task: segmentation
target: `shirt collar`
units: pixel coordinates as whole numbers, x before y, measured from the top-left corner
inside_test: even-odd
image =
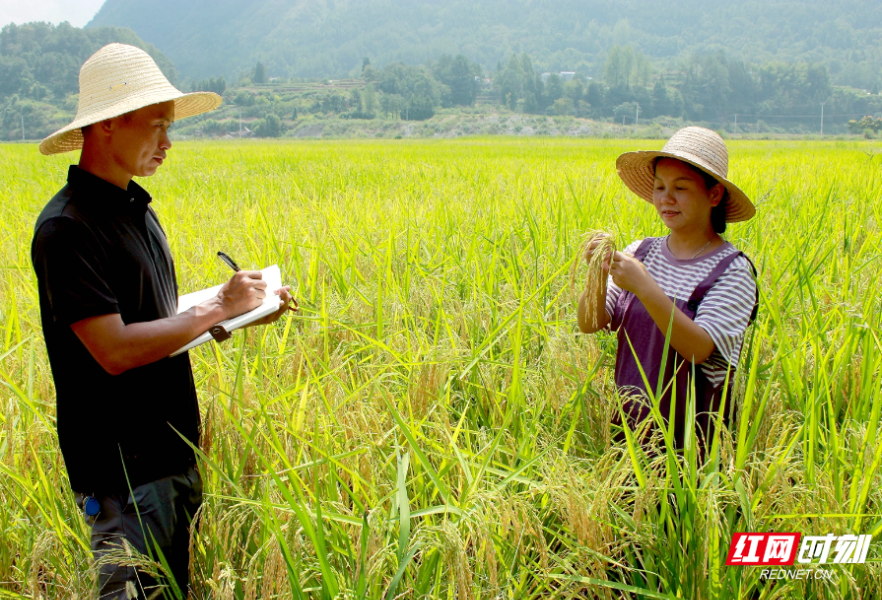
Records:
[[[88,202],[100,205],[103,209],[118,212],[125,212],[136,210],[143,212],[152,199],[149,193],[133,180],[129,182],[127,189],[125,190],[75,165],[69,165],[68,182],[75,193],[85,195]]]

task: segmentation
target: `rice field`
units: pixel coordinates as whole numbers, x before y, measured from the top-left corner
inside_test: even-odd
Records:
[[[206,492],[200,524],[192,539],[193,599],[370,598],[523,599],[546,598],[685,598],[689,599],[872,598],[882,597],[882,305],[882,180],[877,147],[870,142],[730,142],[730,175],[757,203],[757,218],[730,227],[725,236],[750,256],[760,271],[760,316],[747,334],[734,387],[735,421],[715,441],[706,464],[698,464],[694,445],[680,456],[612,442],[614,335],[580,335],[570,271],[587,230],[615,231],[620,244],[666,232],[649,204],[628,193],[615,174],[614,159],[621,151],[661,147],[662,141],[499,139],[449,141],[177,142],[159,173],[145,182],[174,252],[182,294],[219,283],[229,275],[214,253],[222,249],[248,269],[278,263],[301,304],[301,313],[191,351],[204,424],[200,461]],[[0,598],[93,598],[88,528],[74,504],[57,444],[53,384],[42,337],[30,249],[33,224],[43,205],[62,185],[75,154],[41,157],[35,145],[0,145],[0,553]],[[743,531],[793,531],[811,535],[874,534],[867,564],[824,566],[834,572],[832,579],[763,580],[757,567],[725,567],[732,533]]]

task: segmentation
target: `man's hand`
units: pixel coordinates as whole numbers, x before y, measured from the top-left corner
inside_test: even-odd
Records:
[[[98,363],[110,374],[117,375],[130,369],[161,360],[217,323],[242,314],[259,306],[266,297],[266,284],[260,271],[240,271],[226,283],[215,297],[174,316],[153,321],[124,324],[119,313],[114,313],[87,318],[72,324],[71,328]],[[286,286],[274,292],[280,296],[280,309],[255,324],[273,323],[286,309],[298,310],[288,304],[293,301],[289,292],[290,287]]]
[[[299,306],[296,301],[290,293],[290,286],[285,286],[272,292],[280,297],[279,307],[277,311],[263,318],[248,325],[253,326],[269,324],[277,320],[288,310],[295,312],[299,311]]]
[[[229,281],[222,286],[216,297],[209,301],[219,307],[224,316],[223,320],[230,319],[250,311],[261,305],[266,296],[267,283],[263,280],[261,271],[238,271]]]

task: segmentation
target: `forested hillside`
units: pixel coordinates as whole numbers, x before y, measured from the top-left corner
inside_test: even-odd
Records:
[[[685,123],[696,123],[737,134],[862,134],[872,138],[882,133],[882,29],[879,25],[882,8],[851,0],[824,7],[814,0],[798,4],[775,1],[735,8],[713,2],[702,9],[692,0],[673,9],[632,0],[618,7],[562,0],[558,3],[488,0],[475,5],[384,0],[274,0],[171,3],[157,0],[147,9],[129,0],[108,0],[86,30],[40,23],[6,26],[0,33],[0,139],[40,138],[71,117],[76,107],[78,66],[95,50],[109,41],[128,42],[148,49],[172,81],[189,90],[212,90],[225,97],[222,110],[182,123],[179,136],[410,135],[413,128],[396,122],[430,121],[417,135],[451,135],[491,133],[605,135],[610,126],[655,128],[643,132],[654,136]],[[498,124],[509,115],[556,118],[555,124],[538,118],[532,125]],[[103,22],[133,26],[141,35],[121,26],[94,26]]]
[[[168,54],[182,74],[195,79],[224,74],[229,80],[261,59],[272,77],[339,77],[358,74],[365,55],[378,65],[400,60],[414,65],[447,53],[461,53],[490,71],[513,53],[528,53],[539,70],[577,70],[593,76],[601,67],[608,49],[615,44],[630,45],[667,69],[686,55],[723,49],[730,58],[758,63],[773,61],[826,64],[833,84],[870,89],[879,82],[882,60],[882,4],[876,0],[772,0],[737,3],[720,0],[684,0],[674,3],[645,0],[554,0],[443,0],[237,0],[157,0],[147,3],[137,0],[107,0],[89,26],[117,25],[129,27]]]
[[[0,30],[0,139],[29,138],[40,137],[65,123],[76,109],[78,97],[79,69],[88,57],[104,45],[114,42],[126,43],[143,49],[151,55],[168,78],[175,84],[179,78],[171,61],[153,45],[146,43],[130,29],[122,27],[75,28],[67,23],[56,26],[46,23],[29,23],[22,25],[7,25]]]

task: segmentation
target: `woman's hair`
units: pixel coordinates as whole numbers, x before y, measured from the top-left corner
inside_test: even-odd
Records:
[[[727,190],[724,185],[724,194],[719,204],[711,209],[711,223],[713,228],[716,233],[721,234],[725,232],[726,226],[725,213],[729,195]],[[674,159],[682,163],[701,176],[707,190],[709,190],[718,184],[722,184],[716,178],[705,171],[685,161]],[[670,158],[668,157],[658,157],[653,160],[653,173],[655,173],[657,162],[662,158]]]
[[[721,234],[726,231],[726,205],[728,201],[728,190],[726,190],[722,199],[719,204],[712,208],[711,213],[711,223],[713,228],[716,233]]]

